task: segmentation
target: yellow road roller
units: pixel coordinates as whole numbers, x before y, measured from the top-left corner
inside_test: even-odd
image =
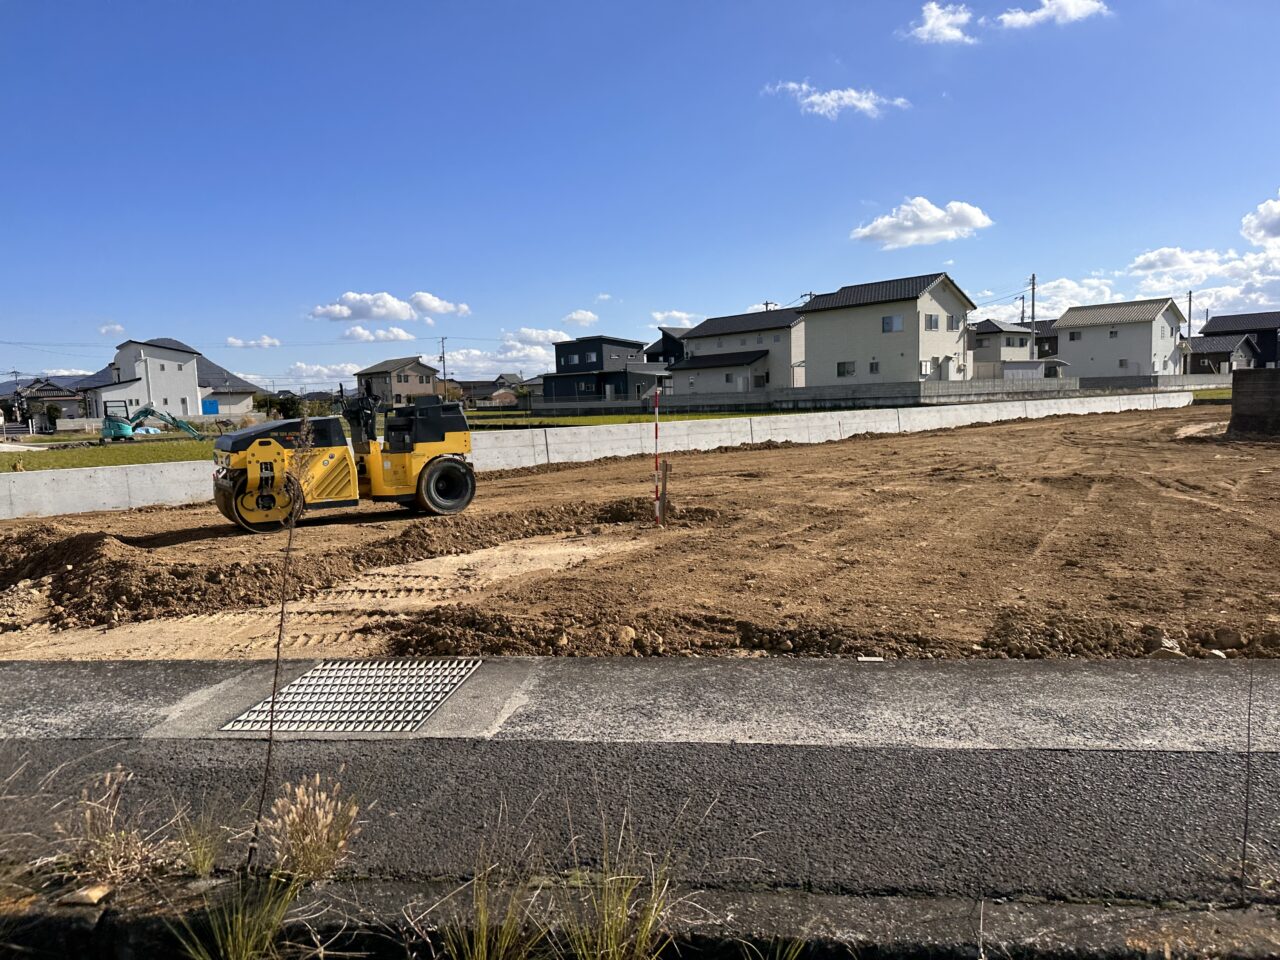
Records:
[[[257,533],[276,531],[302,510],[355,506],[361,499],[397,503],[421,512],[442,515],[458,514],[471,503],[476,487],[473,469],[466,459],[472,449],[469,427],[460,404],[434,396],[416,398],[412,405],[393,407],[387,412],[382,439],[376,437],[376,417],[381,405],[377,397],[363,396],[344,401],[343,415],[350,425],[350,444],[338,416],[272,421],[224,435],[215,440],[214,500],[222,515],[245,529]]]

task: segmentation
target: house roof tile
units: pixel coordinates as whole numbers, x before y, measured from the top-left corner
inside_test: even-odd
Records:
[[[1059,319],[1055,325],[1057,329],[1094,326],[1110,326],[1128,323],[1149,323],[1155,321],[1168,308],[1172,308],[1180,322],[1185,319],[1174,300],[1167,298],[1070,307]]]
[[[736,366],[748,366],[767,356],[769,350],[758,350],[688,356],[668,367],[672,371],[696,369],[718,368]]]

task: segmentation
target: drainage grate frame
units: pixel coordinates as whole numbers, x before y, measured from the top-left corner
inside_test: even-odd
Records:
[[[398,658],[357,660],[325,660],[279,690],[275,699],[275,731],[280,732],[353,733],[407,733],[416,731],[483,662],[477,658],[451,658],[429,659]],[[270,696],[221,727],[222,732],[268,732],[271,706]]]

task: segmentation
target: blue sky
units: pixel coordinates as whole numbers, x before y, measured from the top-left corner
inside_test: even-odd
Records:
[[[1280,85],[1273,74],[1280,5],[1273,0],[1042,0],[932,4],[900,2],[454,3],[17,2],[0,0],[0,332],[0,366],[27,371],[98,369],[123,337],[177,336],[233,370],[290,385],[322,382],[388,355],[435,354],[447,335],[451,373],[542,372],[554,337],[600,331],[646,339],[656,322],[687,323],[846,284],[946,269],[980,302],[1020,290],[1032,271],[1041,279],[1042,317],[1073,303],[1198,291],[1196,312],[1280,308]],[[978,312],[1003,317],[1018,308],[1005,299]]]

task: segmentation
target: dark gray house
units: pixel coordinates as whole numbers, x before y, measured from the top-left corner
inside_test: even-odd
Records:
[[[659,326],[660,337],[644,348],[644,355],[646,362],[660,364],[668,367],[684,358],[685,352],[683,337],[692,328],[683,328]]]
[[[555,344],[556,370],[543,375],[543,400],[562,401],[572,400],[587,401],[638,399],[646,397],[667,378],[666,369],[660,365],[645,362],[644,342],[602,335],[593,335]]]
[[[1204,336],[1234,335],[1252,334],[1259,356],[1256,366],[1265,367],[1280,367],[1280,310],[1255,313],[1215,316],[1207,322],[1200,332]]]
[[[1259,366],[1260,352],[1252,334],[1225,334],[1214,336],[1194,336],[1185,341],[1188,349],[1187,374],[1224,374],[1236,369],[1245,369]]]

